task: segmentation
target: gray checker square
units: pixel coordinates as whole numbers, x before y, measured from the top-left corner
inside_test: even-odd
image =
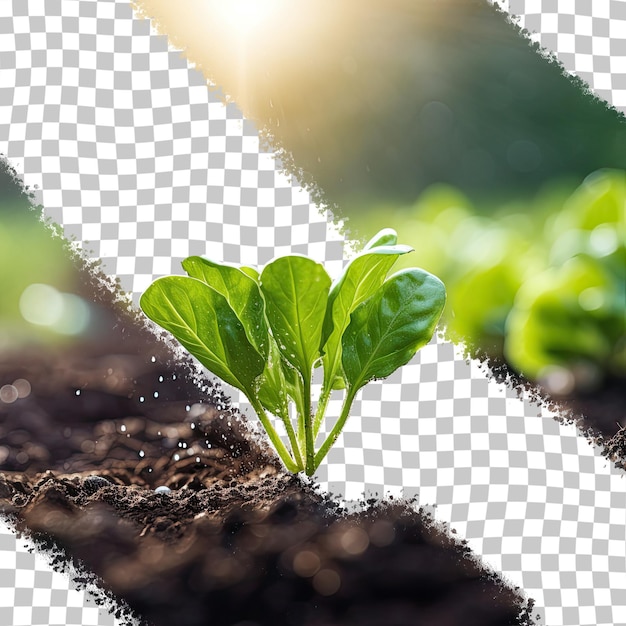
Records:
[[[328,264],[331,275],[340,272],[347,249],[329,214],[313,205],[308,194],[281,172],[280,161],[262,147],[256,130],[233,104],[224,104],[218,90],[207,88],[204,78],[142,20],[134,18],[127,0],[3,0],[0,4],[0,148],[31,187],[36,185],[46,214],[89,255],[101,259],[105,271],[119,280],[134,302],[156,276],[182,272],[180,261],[190,254],[203,254],[232,263],[263,264],[275,256],[300,251]],[[573,427],[562,426],[549,411],[488,378],[478,363],[466,361],[460,349],[436,336],[407,366],[383,382],[372,384],[359,393],[345,431],[317,474],[322,487],[350,502],[372,494],[414,497],[467,539],[473,551],[536,599],[544,625],[626,625],[626,498],[623,479]],[[626,109],[626,1],[617,0],[494,0],[538,42],[616,107]],[[10,528],[0,525],[0,624],[115,624],[115,619],[19,543]],[[237,391],[229,390],[244,412],[255,418]],[[330,401],[329,415],[338,415],[339,399]]]

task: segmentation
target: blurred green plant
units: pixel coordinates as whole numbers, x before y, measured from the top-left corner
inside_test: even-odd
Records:
[[[44,341],[56,341],[80,331],[88,315],[86,303],[76,296],[65,291],[71,290],[74,282],[74,271],[61,238],[55,237],[39,219],[35,212],[29,209],[13,210],[10,204],[0,202],[0,348],[5,349],[18,347],[23,344]]]
[[[365,219],[370,229],[379,218],[391,223],[416,249],[415,256],[418,264],[442,278],[448,289],[448,304],[443,320],[452,339],[460,340],[492,357],[503,358],[516,370],[532,380],[542,383],[551,392],[560,394],[597,389],[608,376],[626,378],[626,173],[618,170],[601,170],[590,175],[571,193],[548,193],[538,196],[533,205],[525,204],[510,205],[484,216],[457,190],[441,185],[431,187],[410,210],[396,210],[394,219],[387,208],[369,214]]]

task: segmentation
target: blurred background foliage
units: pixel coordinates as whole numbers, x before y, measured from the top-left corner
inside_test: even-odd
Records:
[[[507,363],[530,379],[541,383],[551,392],[562,395],[599,389],[609,377],[626,380],[626,173],[618,170],[600,170],[587,177],[573,192],[568,185],[551,185],[529,203],[518,199],[482,214],[463,193],[447,185],[434,185],[409,206],[380,205],[353,217],[351,224],[357,233],[368,233],[393,223],[403,241],[415,247],[415,252],[399,259],[398,266],[417,264],[439,276],[446,284],[449,299],[443,319],[452,337]]]
[[[74,293],[77,287],[77,277],[65,240],[53,235],[56,231],[41,220],[41,211],[32,205],[33,199],[25,190],[6,160],[0,158],[0,351],[9,351],[44,343],[60,343],[80,334],[86,329],[89,319],[89,305]]]
[[[432,183],[445,183],[461,189],[475,204],[492,206],[495,200],[534,196],[545,183],[566,176],[580,183],[589,173],[604,167],[626,169],[626,125],[621,114],[593,96],[581,81],[567,74],[559,64],[543,56],[501,10],[486,0],[287,0],[231,0],[228,4],[209,0],[136,0],[135,6],[213,82],[239,105],[245,116],[271,137],[272,148],[283,147],[286,167],[314,185],[321,199],[342,217],[392,199],[398,204],[409,204]]]

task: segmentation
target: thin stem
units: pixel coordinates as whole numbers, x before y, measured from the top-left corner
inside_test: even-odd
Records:
[[[312,475],[314,471],[315,456],[314,441],[311,410],[311,374],[309,370],[303,378],[303,416],[305,435],[305,439],[306,472],[308,476]]]
[[[347,391],[339,418],[330,433],[328,437],[320,448],[315,456],[313,471],[311,474],[308,473],[308,463],[307,466],[307,474],[310,475],[318,468],[320,464],[325,457],[332,446],[335,442],[342,431],[349,414],[353,402],[357,392],[358,392],[358,388],[354,387],[349,387]]]
[[[303,399],[303,392],[302,379],[299,373],[296,373],[296,382],[293,387],[294,395],[293,399],[297,415],[297,440],[301,451],[306,449],[305,424],[304,420]]]
[[[326,386],[323,386],[318,402],[313,425],[313,434],[315,439],[319,432],[326,410],[331,393],[331,388],[327,388]]]
[[[293,455],[295,458],[296,463],[300,472],[304,467],[299,444],[293,426],[289,417],[289,413],[287,411],[287,415],[281,418],[285,426],[287,433],[292,449]]]
[[[306,429],[305,424],[303,403],[296,403],[296,410],[298,415],[297,419],[298,425],[298,431],[297,438],[300,446],[302,450],[304,450],[306,455]]]
[[[265,410],[258,400],[249,398],[253,407],[257,414],[273,445],[276,451],[289,471],[296,473],[302,470],[293,460],[289,452],[278,435],[265,412]]]

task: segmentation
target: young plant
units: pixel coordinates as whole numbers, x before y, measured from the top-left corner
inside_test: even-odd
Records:
[[[196,255],[185,259],[182,264],[188,276],[168,276],[157,279],[141,297],[140,306],[149,318],[168,331],[208,370],[246,395],[259,418],[279,456],[290,471],[313,475],[343,429],[357,392],[371,380],[385,378],[412,358],[419,349],[430,341],[444,307],[446,296],[444,285],[438,278],[421,269],[404,269],[388,277],[388,272],[399,256],[412,251],[410,247],[397,244],[396,231],[385,229],[377,234],[346,266],[341,275],[333,283],[323,266],[304,256],[292,255],[277,258],[266,265],[260,274],[254,268],[221,264]],[[333,390],[343,390],[343,404],[338,420],[318,450],[315,444]],[[323,366],[323,381],[320,395],[314,408],[311,391],[313,369]],[[284,445],[270,419],[270,414],[283,421],[291,450]],[[295,408],[293,422],[290,406]]]

